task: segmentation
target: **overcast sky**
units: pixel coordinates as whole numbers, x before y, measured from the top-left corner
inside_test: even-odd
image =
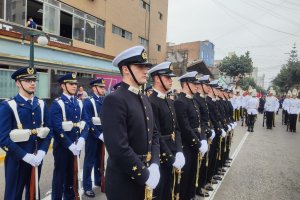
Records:
[[[265,83],[267,86],[280,70],[282,64],[286,63],[289,56],[288,54],[295,42],[299,53],[300,45],[300,0],[198,0],[169,0],[167,41],[176,43],[177,44],[181,43],[208,39],[215,44],[215,59],[221,59],[228,55],[228,52],[234,52],[238,55],[244,54],[248,50],[253,61],[254,67],[258,67],[259,75],[266,74]]]

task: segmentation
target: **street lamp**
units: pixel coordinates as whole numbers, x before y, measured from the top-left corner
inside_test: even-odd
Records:
[[[34,38],[37,37],[38,37],[37,40],[38,44],[41,44],[39,45],[44,46],[48,44],[48,38],[47,38],[45,33],[43,32],[32,30],[31,30],[24,34],[22,34],[22,44],[25,38],[27,34],[28,35],[30,36],[30,55],[29,66],[33,68],[34,66]]]

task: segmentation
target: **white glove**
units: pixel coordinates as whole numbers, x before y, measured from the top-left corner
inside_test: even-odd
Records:
[[[74,144],[72,144],[68,147],[69,149],[73,154],[74,156],[78,156],[80,154],[80,150],[78,150],[76,145]]]
[[[150,187],[152,190],[155,189],[159,182],[160,176],[159,168],[158,165],[153,163],[154,164],[152,164],[148,167],[149,173],[149,177],[147,181],[146,180],[146,185]]]
[[[236,124],[238,123],[234,122],[235,127],[238,125]]]
[[[224,129],[221,129],[222,133],[221,135],[223,139],[226,135],[226,133]]]
[[[38,150],[37,154],[35,156],[35,162],[36,166],[39,166],[44,158],[46,154],[46,152],[42,150]]]
[[[231,131],[231,126],[229,125],[227,125],[228,129],[228,131]]]
[[[201,148],[200,146],[199,150],[202,154],[203,155],[207,152],[208,148],[208,145],[206,140],[201,140]]]
[[[104,137],[102,132],[99,137],[99,138],[103,143],[104,141]]]
[[[86,122],[84,121],[80,121],[79,129],[82,130],[83,130],[86,124]]]
[[[85,142],[84,138],[80,137],[78,140],[77,144],[76,145],[77,150],[80,151],[81,151],[83,146],[85,143]]]
[[[34,167],[39,166],[37,165],[36,165],[35,161],[35,157],[37,157],[33,154],[28,153],[21,159],[24,161]]]
[[[174,161],[173,166],[177,169],[181,169],[185,164],[185,158],[182,152],[177,152],[175,156],[175,163]]]
[[[235,128],[235,125],[232,123],[230,123],[232,130]]]
[[[212,128],[211,130],[212,134],[210,138],[210,140],[213,140],[215,136],[215,132]]]

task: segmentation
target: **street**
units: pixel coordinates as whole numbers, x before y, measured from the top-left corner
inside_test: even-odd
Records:
[[[241,127],[241,122],[238,122],[238,126],[235,130],[231,151],[231,156],[233,159],[231,167],[227,171],[222,182],[217,185],[214,185],[215,191],[210,193],[210,197],[204,199],[209,200],[232,200],[269,199],[296,200],[300,199],[300,147],[299,143],[300,139],[300,128],[297,122],[297,127],[298,133],[294,133],[286,132],[286,126],[281,126],[281,111],[276,117],[276,127],[271,130],[262,127],[262,115],[259,115],[254,128],[255,133],[246,133],[246,127]],[[51,185],[53,170],[53,159],[52,150],[49,150],[44,162],[40,184],[41,193],[43,199],[51,199]],[[0,199],[3,199],[4,191],[4,167],[2,162],[0,169]],[[106,200],[105,195],[100,192],[100,188],[95,188],[97,199]],[[83,155],[81,158],[81,166],[82,162]]]

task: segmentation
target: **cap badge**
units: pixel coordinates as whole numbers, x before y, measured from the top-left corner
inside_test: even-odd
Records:
[[[76,73],[72,73],[72,78],[75,79],[76,77]]]
[[[171,65],[170,65],[170,70],[174,71],[173,70],[173,66]]]
[[[147,56],[146,52],[143,52],[141,55],[144,60],[147,60]]]
[[[34,69],[31,67],[27,69],[27,73],[31,75],[34,74]]]

